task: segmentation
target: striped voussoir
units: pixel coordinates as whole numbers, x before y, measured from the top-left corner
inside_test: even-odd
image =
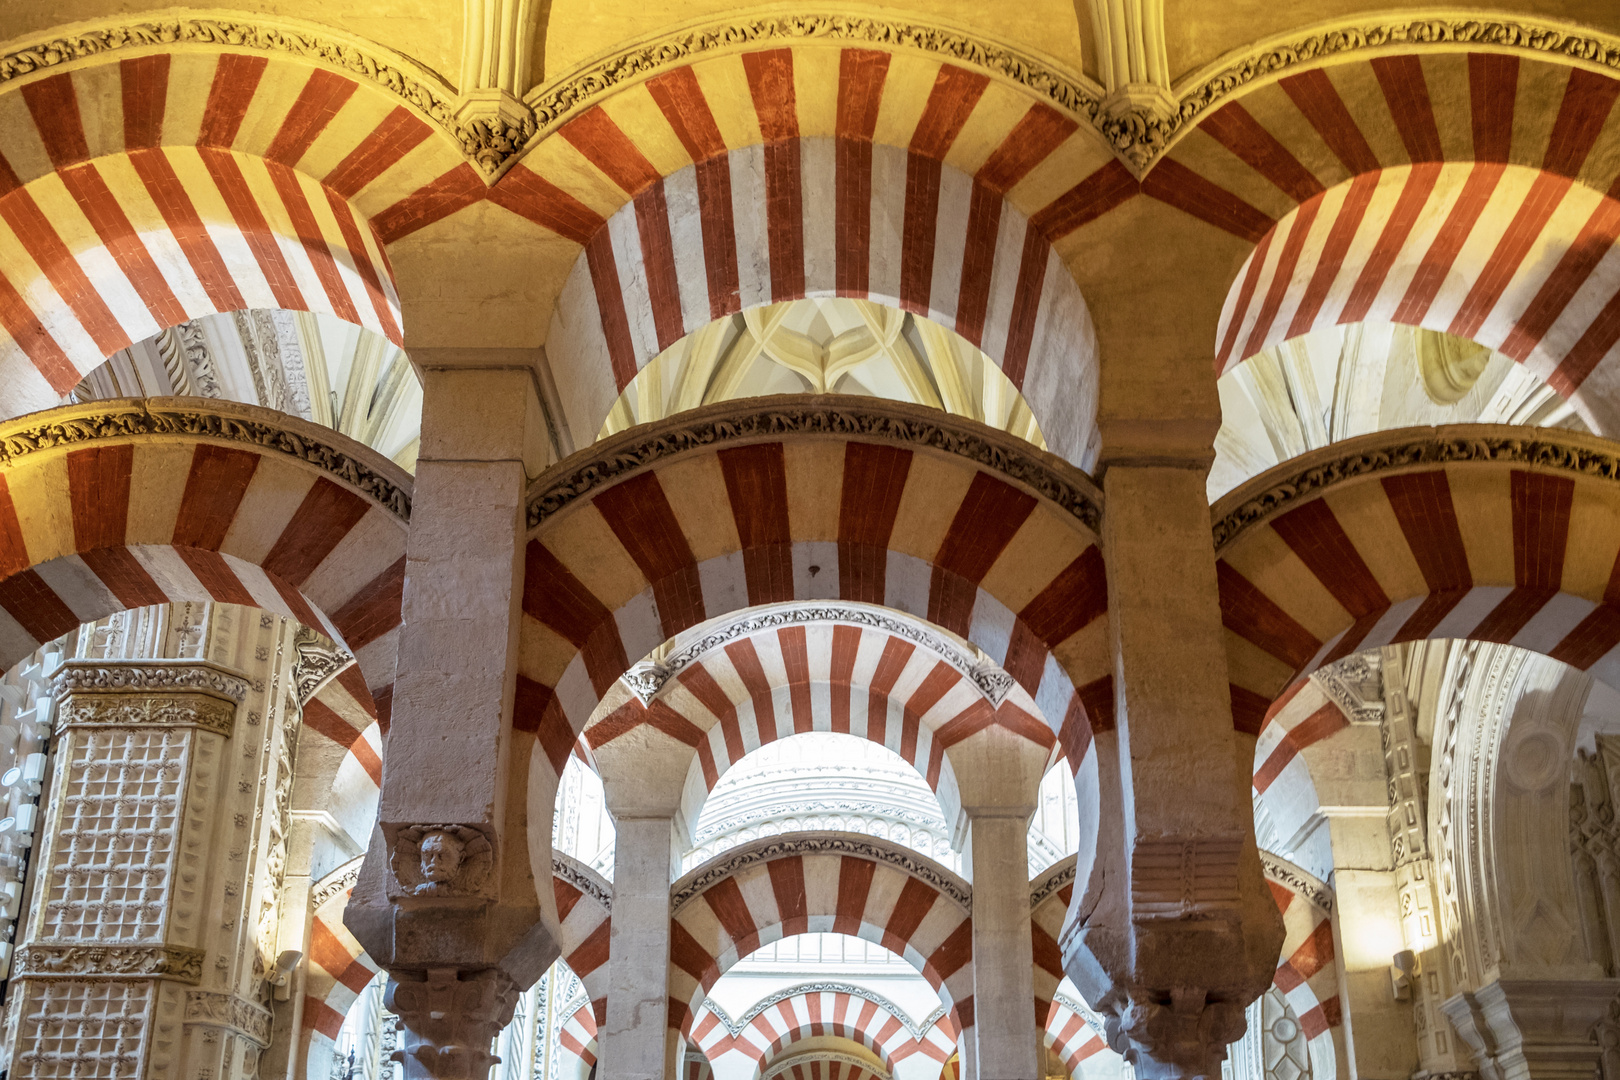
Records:
[[[356,695],[370,694],[384,717],[393,679],[411,480],[407,474],[368,448],[328,429],[267,409],[191,399],[147,399],[69,406],[0,425],[0,666],[9,665],[82,624],[128,608],[178,601],[213,601],[258,607],[293,618],[345,645],[356,656],[364,683],[351,679]]]
[[[1339,996],[1339,975],[1331,914],[1306,895],[1270,874],[1270,868],[1282,862],[1271,855],[1268,867],[1268,885],[1282,915],[1285,927],[1285,940],[1273,985],[1284,995],[1298,1017],[1307,1040],[1312,1043],[1312,1060],[1343,1060],[1345,1046],[1334,1047],[1335,1040],[1343,1041],[1341,1002]],[[1317,1055],[1315,1042],[1325,1040],[1330,1048],[1327,1058]]]
[[[1088,313],[1077,284],[1043,235],[1024,214],[965,174],[897,146],[862,144],[863,153],[852,157],[838,138],[795,138],[731,150],[653,182],[590,236],[560,295],[546,344],[573,429],[595,431],[636,373],[663,350],[712,321],[756,306],[810,297],[870,298],[933,319],[980,347],[1023,393],[1053,451],[1079,463],[1094,445],[1098,365]]]
[[[1400,252],[1444,162],[1475,166],[1437,207],[1440,217],[1416,230],[1425,262],[1409,301],[1426,304],[1472,231],[1473,224],[1509,165],[1544,171],[1536,197],[1497,203],[1509,212],[1489,238],[1482,232],[1472,243],[1492,270],[1479,278],[1470,318],[1489,315],[1496,291],[1506,284],[1572,182],[1605,193],[1616,180],[1615,133],[1605,125],[1620,83],[1556,55],[1536,60],[1497,53],[1454,51],[1439,43],[1432,50],[1416,44],[1404,55],[1298,67],[1277,81],[1262,83],[1199,118],[1145,178],[1144,191],[1250,243],[1262,244],[1302,293],[1316,276],[1316,266],[1296,266],[1311,219],[1316,218],[1325,259],[1379,262]],[[1415,178],[1411,187],[1373,197],[1374,177],[1389,171]],[[1226,322],[1234,342],[1221,341],[1222,364],[1245,354],[1248,338]],[[1272,293],[1249,283],[1254,308],[1273,308]],[[1363,177],[1344,200],[1324,201],[1324,193]]]
[[[1042,1020],[1042,1040],[1074,1076],[1081,1062],[1107,1047],[1088,1019],[1064,1001],[1058,989],[1064,978],[1059,938],[1073,897],[1076,857],[1071,855],[1046,870],[1031,885],[1031,923],[1036,1016]]]
[[[8,416],[51,406],[110,354],[166,328],[209,313],[264,307],[325,312],[402,342],[399,302],[380,236],[368,217],[404,197],[414,177],[460,159],[459,148],[432,133],[428,123],[371,84],[287,59],[247,54],[189,51],[93,61],[72,70],[10,82],[0,97],[0,128],[7,150],[0,162],[0,330],[0,393]]]
[[[626,431],[557,466],[531,490],[532,535],[527,549],[515,728],[535,734],[556,774],[602,698],[634,661],[685,630],[750,606],[823,599],[883,605],[973,641],[1033,699],[1048,734],[1070,716],[1075,689],[1105,678],[1109,663],[1105,635],[1106,588],[1095,530],[1101,503],[1085,474],[1004,434],[924,408],[840,397],[790,397],[720,405]],[[672,724],[693,748],[705,740]]]
[[[1227,639],[1234,717],[1239,729],[1259,734],[1271,702],[1295,677],[1361,649],[1427,638],[1456,638],[1504,643],[1547,654],[1615,685],[1620,678],[1620,535],[1620,462],[1603,439],[1565,431],[1484,425],[1388,431],[1335,444],[1278,466],[1224,497],[1214,508],[1220,600]]]
[[[1061,999],[1054,999],[1047,1017],[1042,1039],[1044,1045],[1062,1062],[1070,1077],[1082,1076],[1082,1064],[1095,1055],[1108,1049],[1105,1039],[1082,1012],[1076,1010],[1071,1003]]]
[[[558,1033],[558,1042],[563,1051],[577,1058],[583,1065],[582,1073],[588,1075],[597,1063],[599,1054],[598,1039],[599,1026],[594,1007],[587,1001],[571,1014]]]
[[[807,933],[840,933],[876,942],[910,962],[939,993],[958,1031],[972,1024],[972,929],[968,888],[958,877],[917,853],[867,836],[808,833],[765,839],[727,851],[674,883],[671,927],[670,1025],[690,1033],[707,991],[727,969],[762,946],[788,936]]]
[[[561,958],[581,981],[595,1025],[605,1020],[606,1007],[612,885],[590,867],[563,853],[554,851],[552,855],[554,892],[559,916],[559,930],[556,938]]]
[[[330,1062],[345,1016],[356,999],[380,971],[345,926],[341,918],[362,859],[357,857],[324,877],[314,888],[315,907],[312,913],[308,963],[306,967],[300,1045],[306,1062]]]
[[[1307,826],[1322,810],[1312,770],[1318,755],[1312,748],[1351,725],[1342,708],[1324,691],[1315,678],[1297,680],[1270,705],[1256,740],[1252,782],[1256,806],[1263,809],[1268,824],[1280,838],[1307,835]],[[1311,873],[1324,878],[1332,874],[1333,859],[1329,837],[1312,834],[1305,846],[1293,848],[1292,857]]]
[[[772,1067],[762,1075],[761,1080],[890,1080],[886,1074],[876,1071],[868,1064],[855,1061],[808,1054]]]
[[[942,1015],[918,1034],[898,1006],[862,987],[840,984],[817,984],[806,987],[791,987],[769,996],[731,1024],[706,1005],[691,1030],[691,1040],[714,1065],[731,1062],[730,1068],[768,1069],[771,1061],[794,1052],[797,1043],[829,1036],[849,1040],[873,1052],[891,1073],[898,1063],[920,1054],[942,1065],[955,1051],[957,1035],[949,1017]]]
[[[989,697],[972,654],[921,625],[872,605],[829,603],[821,606],[757,608],[734,620],[705,625],[675,639],[672,656],[682,662],[646,704],[622,691],[612,696],[624,704],[598,710],[582,736],[595,761],[611,751],[613,741],[647,724],[671,738],[695,759],[702,785],[688,788],[688,800],[700,799],[745,755],[776,740],[811,731],[846,733],[883,745],[911,764],[939,797],[947,818],[953,818],[960,800],[949,748],[994,723],[1051,750],[1056,739],[1025,690],[1014,684],[1002,699]],[[695,821],[702,805],[690,802],[683,810]]]

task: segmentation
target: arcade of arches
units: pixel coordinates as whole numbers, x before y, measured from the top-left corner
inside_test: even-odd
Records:
[[[0,1078],[71,1080],[1620,1080],[1620,7],[1610,0],[1517,0],[1436,8],[1393,0],[941,0],[746,6],[711,0],[278,0],[249,9],[156,8],[133,0],[11,0],[0,9]]]

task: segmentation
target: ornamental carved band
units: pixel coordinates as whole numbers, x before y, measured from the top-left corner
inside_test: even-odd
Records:
[[[558,464],[529,488],[527,523],[533,529],[571,504],[660,461],[733,443],[771,440],[797,436],[818,436],[882,441],[955,455],[1025,486],[1054,503],[1094,533],[1100,530],[1103,507],[1102,493],[1082,470],[1009,434],[926,407],[839,395],[782,395],[722,403],[688,412],[658,423],[640,425],[602,441]]]
[[[204,406],[188,401],[185,408],[163,407],[161,399],[127,399],[52,410],[41,419],[38,414],[0,425],[0,465],[9,465],[32,454],[67,447],[81,447],[95,442],[151,435],[185,436],[242,444],[258,450],[292,457],[355,489],[403,521],[409,522],[411,503],[410,481],[402,469],[389,476],[387,463],[376,454],[376,465],[360,459],[369,450],[357,443],[345,448],[331,444],[334,432],[269,409],[230,403]]]
[[[185,1022],[228,1028],[242,1035],[263,1049],[270,1047],[273,1017],[269,1011],[236,995],[194,990],[186,992]]]
[[[173,946],[97,946],[81,945],[59,946],[34,944],[18,950],[14,963],[14,977],[40,978],[59,977],[110,979],[139,979],[160,978],[196,985],[200,982],[204,956],[203,950]]]
[[[238,705],[246,697],[248,682],[236,675],[207,663],[161,662],[134,662],[112,666],[96,662],[70,661],[56,676],[53,689],[60,700],[56,720],[58,732],[75,727],[190,726],[231,738]]]

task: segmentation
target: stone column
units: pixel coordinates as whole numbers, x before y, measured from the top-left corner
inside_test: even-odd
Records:
[[[1033,1002],[1032,940],[1029,897],[1027,835],[1030,815],[1020,808],[1000,812],[982,811],[971,817],[970,853],[973,889],[972,924],[976,1080],[1039,1080],[1038,1033]]]
[[[1173,443],[1151,431],[1135,457],[1114,448],[1102,479],[1108,504],[1104,527],[1123,827],[1111,842],[1123,844],[1123,872],[1102,883],[1100,901],[1065,945],[1065,968],[1084,994],[1106,1015],[1110,1040],[1144,1079],[1217,1076],[1226,1046],[1244,1032],[1244,1008],[1268,988],[1284,936],[1279,913],[1264,883],[1255,842],[1249,797],[1252,745],[1244,746],[1233,730],[1205,477],[1209,456],[1202,432],[1182,459],[1175,459]]]
[[[670,956],[670,921],[669,898],[672,873],[672,818],[664,816],[640,817],[616,816],[613,910],[610,935],[609,973],[606,1021],[599,1034],[601,1075],[630,1080],[677,1080],[676,1034],[669,1026],[668,988]]]
[[[1597,1075],[1603,1053],[1598,1035],[1601,1028],[1611,1027],[1610,1007],[1620,989],[1620,980],[1496,980],[1476,991],[1459,994],[1446,1001],[1441,1008],[1473,1051],[1484,1080],[1590,1080]]]
[[[10,1077],[233,1078],[255,1076],[272,1029],[269,979],[275,975],[291,783],[300,715],[289,684],[295,624],[253,609],[197,604],[129,611],[80,631],[51,687],[56,698],[54,757],[8,991]]]
[[[403,612],[386,768],[380,799],[379,826],[344,918],[353,934],[392,977],[388,1003],[404,1022],[405,1078],[484,1078],[492,1061],[489,1042],[510,1017],[518,992],[538,979],[558,954],[545,924],[555,925],[555,901],[549,886],[537,889],[530,869],[532,855],[549,862],[549,820],[526,829],[526,791],[508,789],[509,770],[527,767],[527,753],[513,762],[511,721],[515,687],[526,526],[525,490],[544,460],[543,421],[529,354],[522,350],[413,350],[424,384],[421,448],[416,474],[402,605]]]

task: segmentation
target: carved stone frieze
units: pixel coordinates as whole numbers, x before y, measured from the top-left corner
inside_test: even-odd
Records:
[[[1293,863],[1261,848],[1259,853],[1264,874],[1268,880],[1276,882],[1305,897],[1325,914],[1331,914],[1334,903],[1334,894],[1331,888]]]
[[[1026,486],[1056,504],[1095,534],[1100,528],[1103,503],[1101,492],[1086,474],[1061,459],[1038,450],[1014,436],[934,409],[839,395],[786,395],[733,401],[680,414],[658,423],[638,426],[597,443],[552,468],[529,488],[527,515],[529,528],[535,528],[568,506],[633,473],[673,457],[730,443],[798,436],[851,437],[892,443],[956,455]]]
[[[912,850],[869,837],[844,833],[806,832],[772,837],[730,849],[696,868],[676,882],[672,889],[670,906],[672,914],[716,884],[750,866],[789,856],[828,855],[849,855],[871,860],[893,867],[924,882],[951,899],[965,911],[971,910],[972,887],[961,878]]]
[[[13,964],[13,977],[163,978],[194,985],[201,981],[204,950],[162,945],[58,945],[34,944],[18,949]]]
[[[1277,467],[1247,483],[1219,501],[1214,508],[1213,533],[1217,554],[1248,529],[1345,481],[1420,467],[1467,463],[1494,463],[1523,465],[1596,480],[1620,481],[1620,456],[1608,449],[1605,440],[1577,433],[1502,425],[1455,425],[1443,429],[1423,428],[1384,432],[1333,445]]]
[[[216,408],[187,399],[185,406],[164,403],[175,399],[126,399],[98,402],[39,413],[0,425],[0,466],[39,452],[137,436],[180,435],[238,443],[299,459],[362,493],[405,522],[409,521],[411,502],[409,477],[379,459],[375,467],[355,455],[367,452],[358,443],[347,449],[338,448],[317,433],[317,427],[261,408],[225,402]]]
[[[316,691],[330,679],[354,662],[354,658],[350,653],[334,644],[323,635],[308,627],[299,627],[294,644],[297,656],[293,669],[293,677],[299,704],[306,704]]]
[[[1312,674],[1311,678],[1339,708],[1351,723],[1375,724],[1381,722],[1385,712],[1382,677],[1377,653],[1358,653],[1322,667]]]
[[[70,661],[56,674],[53,691],[58,696],[79,692],[199,691],[226,698],[238,704],[245,700],[249,687],[247,680],[210,664],[134,661],[125,661],[115,665],[96,662],[84,663]]]
[[[399,828],[391,838],[389,894],[396,897],[492,899],[493,849],[489,836],[478,827],[456,824],[424,824]]]
[[[192,726],[230,738],[234,730],[236,706],[203,695],[173,696],[133,694],[74,695],[60,706],[57,715],[57,730],[78,726]]]
[[[231,1028],[262,1048],[270,1046],[273,1016],[268,1010],[236,995],[193,990],[186,993],[185,1023],[197,1023]]]
[[[612,886],[597,873],[570,856],[559,852],[553,852],[552,859],[553,874],[585,895],[589,896],[605,911],[612,912]]]

